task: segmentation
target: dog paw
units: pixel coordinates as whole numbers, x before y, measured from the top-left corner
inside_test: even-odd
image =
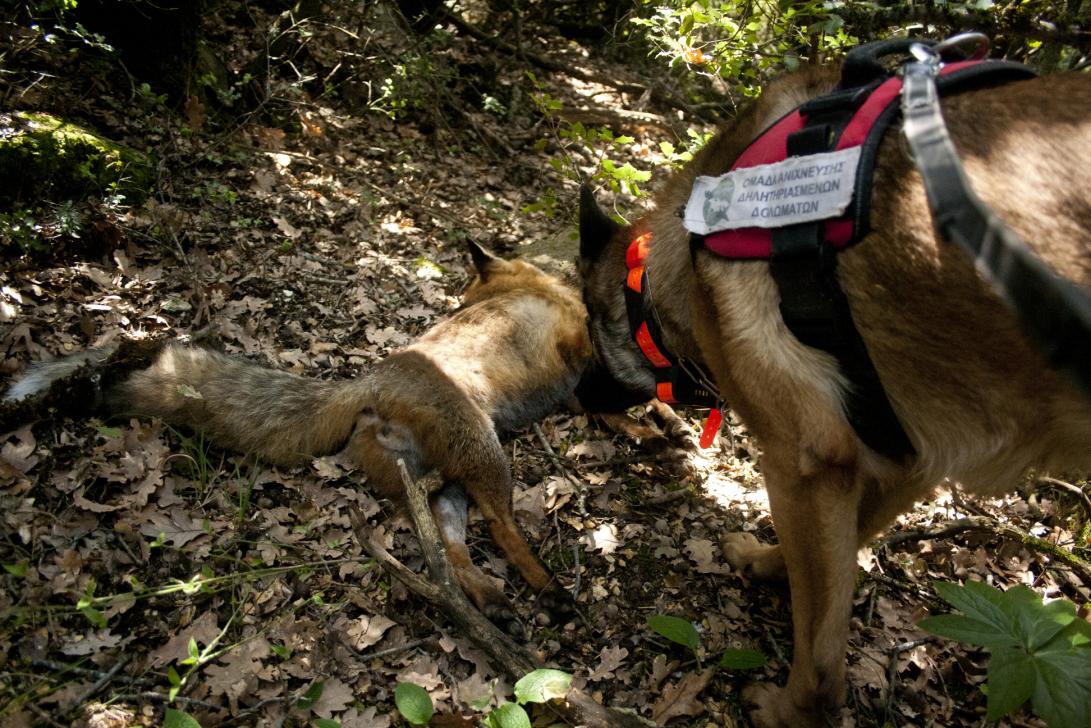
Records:
[[[749,714],[752,725],[758,728],[819,728],[827,725],[826,716],[819,711],[800,709],[794,704],[787,688],[765,683],[747,687],[743,692],[743,700],[753,707]]]
[[[735,569],[746,575],[762,579],[777,580],[786,578],[786,569],[782,552],[778,545],[764,544],[758,541],[752,534],[745,532],[735,532],[721,536],[721,546],[724,557]]]

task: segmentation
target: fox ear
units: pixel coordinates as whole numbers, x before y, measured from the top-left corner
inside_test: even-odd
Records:
[[[599,206],[589,185],[583,184],[580,190],[579,219],[580,255],[581,259],[595,260],[620,228],[619,224],[603,212]]]
[[[472,239],[467,241],[473,263],[478,275],[483,281],[487,280],[490,275],[495,273],[506,265],[506,261],[492,253]]]

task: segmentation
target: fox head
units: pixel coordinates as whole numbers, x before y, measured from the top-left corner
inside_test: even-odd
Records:
[[[558,295],[568,295],[568,289],[559,279],[544,272],[530,263],[519,260],[506,260],[494,254],[478,243],[471,240],[468,244],[476,275],[469,285],[464,296],[464,305],[468,305],[505,291],[520,290],[547,289]]]

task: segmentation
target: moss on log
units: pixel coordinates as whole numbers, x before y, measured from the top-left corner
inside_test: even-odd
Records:
[[[42,201],[81,200],[90,196],[122,195],[127,205],[138,205],[143,202],[155,180],[155,166],[147,155],[109,140],[91,131],[48,114],[33,112],[0,113],[0,206],[14,208],[37,206]]]

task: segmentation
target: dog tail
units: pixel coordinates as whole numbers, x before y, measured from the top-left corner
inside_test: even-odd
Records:
[[[202,348],[169,343],[149,365],[105,389],[102,400],[107,414],[161,418],[169,424],[189,427],[207,434],[221,447],[255,454],[271,464],[293,465],[312,457],[335,452],[345,444],[355,425],[357,416],[371,398],[367,378],[332,383],[269,369],[247,361]],[[110,354],[104,350],[94,350],[32,367],[8,392],[5,399],[17,400],[46,390],[52,382],[68,375],[85,364],[98,365]]]

